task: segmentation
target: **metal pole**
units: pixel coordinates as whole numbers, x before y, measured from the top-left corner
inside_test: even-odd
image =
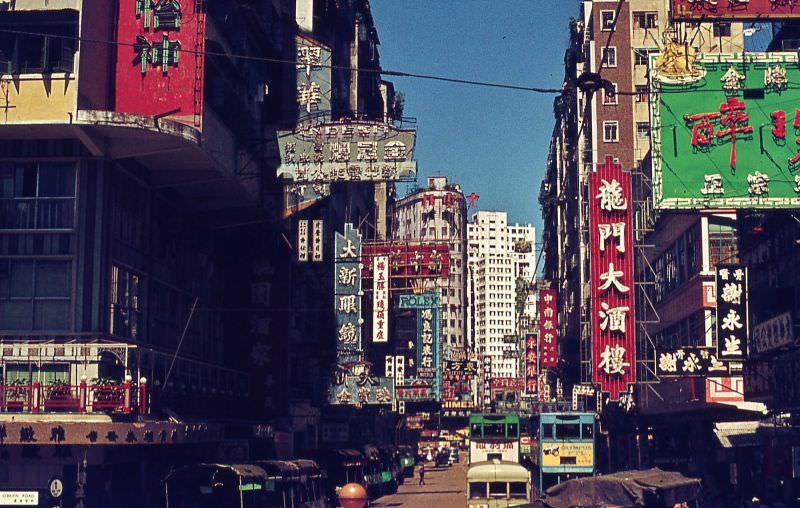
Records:
[[[180,339],[178,343],[169,368],[164,381],[163,390],[167,390],[167,384],[183,341],[186,335],[190,323],[196,308],[196,306],[199,300],[199,296],[197,296],[193,304],[192,308],[188,317],[185,325]]]

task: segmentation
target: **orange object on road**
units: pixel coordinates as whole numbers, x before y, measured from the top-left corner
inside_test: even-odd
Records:
[[[366,506],[369,499],[366,491],[362,485],[355,483],[350,483],[343,486],[338,497],[342,508],[363,508]]]

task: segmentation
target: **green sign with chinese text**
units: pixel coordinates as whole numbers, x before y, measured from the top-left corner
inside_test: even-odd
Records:
[[[672,209],[727,208],[800,208],[800,72],[796,53],[754,53],[722,55],[673,55],[651,56],[651,92],[653,191],[656,208]]]

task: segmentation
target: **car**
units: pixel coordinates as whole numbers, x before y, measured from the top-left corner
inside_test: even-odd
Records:
[[[447,466],[451,465],[450,460],[450,455],[449,451],[444,450],[436,454],[436,466]]]
[[[459,461],[459,451],[457,447],[451,447],[450,450],[450,457],[454,463],[458,463]]]

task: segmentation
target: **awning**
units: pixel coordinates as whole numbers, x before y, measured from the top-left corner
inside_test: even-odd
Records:
[[[744,421],[742,422],[722,422],[714,423],[714,433],[721,446],[725,448],[759,446],[761,445],[757,431],[759,426],[759,421]]]

